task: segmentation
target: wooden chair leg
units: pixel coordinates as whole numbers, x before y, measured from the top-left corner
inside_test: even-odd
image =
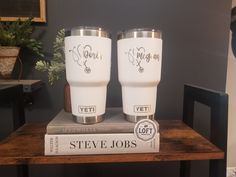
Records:
[[[21,84],[16,91],[17,93],[15,98],[12,103],[13,105],[13,129],[15,130],[24,125],[25,121],[24,103],[23,92],[23,88]],[[17,177],[27,177],[29,176],[28,169],[28,165],[18,165],[17,168]]]
[[[17,166],[17,177],[29,177],[29,172],[28,165],[21,165]]]
[[[191,161],[181,161],[180,164],[180,177],[190,177],[191,171]]]

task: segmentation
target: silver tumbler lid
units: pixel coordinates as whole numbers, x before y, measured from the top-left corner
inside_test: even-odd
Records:
[[[66,35],[67,36],[95,36],[100,37],[111,38],[111,34],[106,30],[102,28],[98,27],[82,26],[76,26],[78,27],[74,27],[70,30],[67,30]]]
[[[162,38],[161,33],[161,31],[159,30],[157,30],[149,28],[135,28],[133,29],[125,30],[118,33],[117,38],[118,40],[128,38],[157,38],[161,39]]]

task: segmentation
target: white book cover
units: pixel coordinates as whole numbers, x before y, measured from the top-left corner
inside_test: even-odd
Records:
[[[71,155],[94,154],[114,154],[135,153],[150,153],[159,152],[160,140],[160,134],[156,133],[153,139],[149,141],[144,141],[137,138],[134,133],[114,133],[110,134],[61,134],[55,135],[45,134],[45,155]]]

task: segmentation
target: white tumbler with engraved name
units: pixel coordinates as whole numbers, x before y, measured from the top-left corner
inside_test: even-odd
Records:
[[[157,30],[149,29],[141,28],[143,29],[133,29],[125,31],[118,33],[118,75],[122,88],[122,93],[123,111],[127,120],[132,122],[136,122],[142,119],[154,119],[154,117],[156,106],[156,97],[157,87],[160,81],[161,77],[162,51],[162,43],[161,32]]]
[[[110,79],[111,55],[111,37],[109,33],[101,28],[95,27],[76,27],[71,29],[70,34],[65,37],[66,78],[70,86],[71,99],[72,113],[75,118],[76,122],[86,124],[91,124],[99,122],[103,120],[103,116],[105,112],[107,85]]]

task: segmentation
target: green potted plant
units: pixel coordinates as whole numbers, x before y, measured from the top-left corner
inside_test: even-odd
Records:
[[[59,80],[61,75],[65,73],[65,64],[64,43],[65,31],[66,30],[62,29],[57,32],[57,34],[55,40],[53,44],[53,54],[51,59],[49,60],[40,60],[36,62],[36,64],[35,69],[42,72],[47,72],[48,76],[49,83],[52,85],[55,81]]]
[[[6,22],[0,21],[0,75],[5,78],[9,78],[10,77],[15,64],[17,58],[19,54],[20,48],[27,48],[34,52],[36,54],[40,56],[44,56],[43,55],[41,51],[42,47],[41,42],[40,42],[33,38],[31,36],[34,30],[33,26],[32,25],[32,18],[28,18],[27,20],[23,21],[22,22],[19,18],[17,21]]]
[[[65,62],[64,43],[65,33],[65,29],[62,29],[57,32],[57,34],[55,40],[53,44],[53,54],[51,59],[49,60],[40,60],[36,62],[36,64],[35,69],[42,72],[46,72],[48,76],[48,80],[51,85],[55,83],[55,81],[59,80],[60,79],[62,74],[65,74]],[[70,91],[69,85],[67,82],[64,88],[64,108],[66,112],[71,112],[71,108]]]

